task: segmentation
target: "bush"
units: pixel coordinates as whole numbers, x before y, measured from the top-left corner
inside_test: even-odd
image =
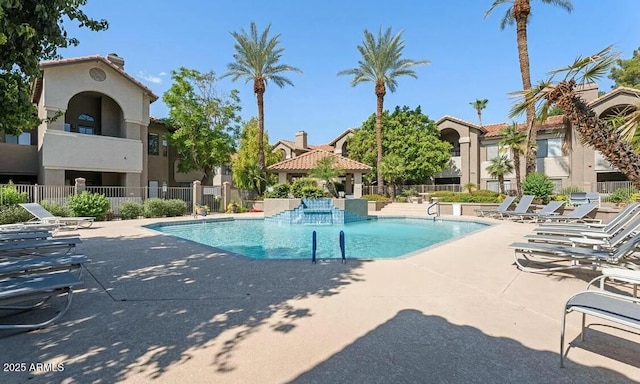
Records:
[[[45,200],[41,201],[39,204],[53,215],[55,216],[66,217],[70,216],[70,212],[68,208],[66,206],[53,202]]]
[[[325,191],[321,188],[317,186],[306,185],[301,188],[301,194],[300,198],[321,198],[325,197]]]
[[[372,194],[368,194],[370,195],[364,195],[360,198],[370,201],[389,201],[391,200],[387,197],[382,195]]]
[[[494,192],[489,194],[486,193],[480,194],[476,192],[472,193],[468,193],[456,193],[449,195],[439,197],[439,202],[449,202],[472,203],[497,203],[502,199],[500,194]]]
[[[164,217],[168,216],[167,206],[165,203],[165,201],[159,198],[151,198],[144,201],[143,207],[143,216],[147,218],[157,218]]]
[[[529,174],[524,180],[522,186],[524,194],[529,195],[533,195],[536,199],[540,199],[546,204],[548,202],[553,191],[553,184],[547,175],[535,172]]]
[[[276,184],[272,186],[272,190],[268,191],[264,194],[266,198],[287,198],[289,195],[291,191],[291,185],[286,183],[279,183],[281,184]]]
[[[619,203],[628,202],[632,201],[632,195],[638,192],[635,187],[631,186],[630,188],[620,188],[613,192],[609,197],[609,201],[615,203]]]
[[[73,216],[85,216],[94,217],[98,220],[104,220],[105,215],[110,207],[110,203],[107,197],[101,194],[91,193],[87,191],[83,191],[81,194],[72,196],[69,199],[67,204]]]
[[[139,203],[132,201],[126,201],[119,204],[120,218],[124,220],[132,219],[136,219],[143,215],[143,205]]]
[[[30,220],[34,217],[30,213],[18,205],[0,206],[0,224],[11,224],[25,222]]]
[[[395,199],[396,202],[401,203],[406,203],[408,200],[408,198],[403,196],[397,196]]]
[[[306,178],[302,178],[294,181],[291,185],[291,192],[295,198],[303,198],[303,187],[313,187],[318,188],[318,184],[314,179]]]
[[[171,217],[182,216],[186,214],[187,210],[187,204],[183,200],[177,199],[171,199],[165,201],[166,209],[167,216]]]
[[[456,193],[451,191],[436,191],[430,194],[433,197],[438,197],[438,198],[455,196]]]
[[[12,182],[10,181],[8,185],[0,188],[0,205],[13,206],[21,203],[25,203],[27,200],[27,192],[19,192]]]

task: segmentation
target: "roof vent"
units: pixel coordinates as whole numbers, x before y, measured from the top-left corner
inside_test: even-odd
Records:
[[[109,53],[107,56],[107,60],[114,64],[115,65],[122,70],[124,70],[124,66],[125,62],[124,58],[123,58],[119,56],[115,53]]]

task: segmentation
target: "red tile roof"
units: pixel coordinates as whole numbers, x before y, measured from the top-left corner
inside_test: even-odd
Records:
[[[336,165],[346,171],[362,171],[365,173],[371,170],[371,167],[367,165],[323,150],[316,149],[311,151],[289,159],[280,162],[267,167],[271,171],[308,171],[314,169],[317,161],[328,156],[334,157]]]
[[[564,128],[564,115],[557,115],[553,116],[549,116],[546,121],[542,124],[537,124],[538,131],[545,130],[547,131],[552,130],[556,130]],[[500,131],[510,124],[508,123],[497,123],[482,126],[486,132],[484,135],[485,138],[496,137],[501,136]],[[526,131],[526,123],[518,123],[518,131]]]

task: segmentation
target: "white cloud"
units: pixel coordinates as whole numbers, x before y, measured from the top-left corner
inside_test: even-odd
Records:
[[[136,76],[137,77],[148,82],[156,84],[161,84],[163,80],[162,77],[166,76],[166,72],[161,72],[156,76],[148,74],[144,71],[139,71]]]

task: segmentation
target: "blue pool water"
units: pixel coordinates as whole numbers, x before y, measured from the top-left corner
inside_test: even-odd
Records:
[[[281,224],[256,220],[206,221],[191,224],[155,225],[149,227],[161,232],[257,259],[311,259],[312,251],[312,231],[317,231],[317,255],[318,259],[340,258],[339,232],[344,230],[346,258],[392,258],[407,254],[487,227],[488,225],[474,222],[412,219],[393,219],[389,218],[349,223],[342,225],[309,225]]]

